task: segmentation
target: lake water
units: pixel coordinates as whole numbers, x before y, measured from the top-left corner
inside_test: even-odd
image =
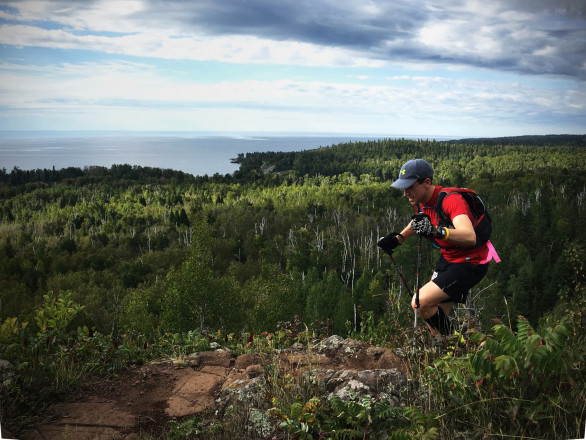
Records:
[[[240,153],[275,151],[301,151],[348,142],[380,139],[384,137],[322,136],[303,136],[217,135],[190,133],[121,133],[99,132],[0,132],[0,167],[10,171],[15,167],[25,170],[44,168],[56,168],[96,166],[110,167],[115,164],[125,164],[179,170],[195,175],[227,174],[238,170],[238,165],[229,161]]]

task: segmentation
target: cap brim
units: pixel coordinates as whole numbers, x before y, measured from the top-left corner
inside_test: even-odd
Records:
[[[393,183],[391,184],[391,188],[392,187],[404,190],[404,189],[408,188],[415,183],[417,179],[415,178],[413,179],[398,179]]]

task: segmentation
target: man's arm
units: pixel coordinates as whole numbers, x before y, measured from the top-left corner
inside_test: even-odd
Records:
[[[404,241],[415,234],[415,233],[411,228],[410,224],[405,227],[401,233],[393,232],[385,236],[380,238],[377,242],[377,246],[382,249],[385,253],[390,254],[400,245],[404,243]]]
[[[449,230],[449,236],[447,241],[455,245],[463,247],[473,247],[476,243],[476,234],[473,226],[469,218],[466,214],[462,214],[455,217],[452,221],[454,228]]]
[[[401,236],[404,238],[399,237],[398,239],[400,244],[404,243],[407,239],[415,235],[415,231],[411,228],[411,223],[409,223],[401,232]]]

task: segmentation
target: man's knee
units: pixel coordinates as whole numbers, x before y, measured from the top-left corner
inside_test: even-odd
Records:
[[[437,303],[431,302],[425,298],[420,298],[419,307],[416,306],[416,301],[414,296],[412,302],[412,306],[415,310],[416,307],[419,315],[424,319],[428,318],[437,312]]]
[[[418,309],[418,313],[421,318],[426,319],[432,316],[437,313],[438,307],[437,305],[430,304],[428,305],[421,305]]]
[[[437,308],[439,304],[446,306],[445,301],[451,298],[446,294],[433,282],[429,282],[419,290],[419,303],[418,312],[421,317],[425,319],[432,316],[437,312]],[[412,299],[412,307],[416,309],[416,295],[414,295]]]

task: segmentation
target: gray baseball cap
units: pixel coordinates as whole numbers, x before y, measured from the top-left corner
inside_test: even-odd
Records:
[[[392,182],[391,187],[398,188],[403,190],[411,186],[416,180],[429,178],[433,178],[433,170],[430,164],[426,161],[422,159],[412,159],[404,164],[400,170],[398,179],[393,184]]]

